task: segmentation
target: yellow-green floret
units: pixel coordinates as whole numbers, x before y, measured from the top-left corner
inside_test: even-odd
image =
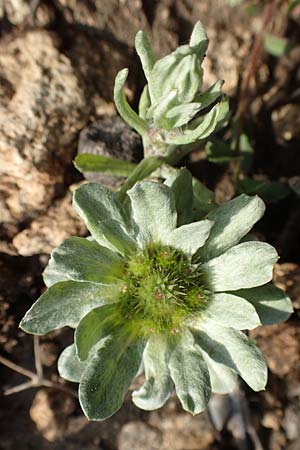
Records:
[[[168,333],[175,334],[180,332],[186,320],[200,314],[208,305],[210,298],[210,292],[205,274],[200,264],[194,264],[184,253],[169,246],[155,245],[150,245],[141,253],[137,254],[128,261],[123,278],[124,283],[120,293],[118,305],[121,320],[130,321],[138,336],[146,337],[152,334]]]

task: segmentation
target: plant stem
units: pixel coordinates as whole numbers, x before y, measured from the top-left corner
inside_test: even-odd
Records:
[[[118,195],[121,202],[125,201],[126,192],[135,185],[138,181],[142,180],[147,177],[153,172],[157,169],[163,164],[164,160],[163,158],[155,156],[150,156],[143,159],[138,165],[127,179],[118,192]]]
[[[9,388],[4,391],[4,395],[6,396],[14,394],[30,388],[43,387],[47,387],[59,390],[68,394],[78,399],[77,393],[65,386],[57,382],[54,382],[45,378],[44,379],[42,365],[40,355],[39,337],[34,335],[34,357],[35,361],[36,373],[30,371],[0,355],[0,363],[4,365],[14,371],[30,379],[32,381],[28,381],[16,386]]]
[[[34,336],[34,352],[35,366],[38,379],[42,379],[43,377],[43,368],[42,368],[40,352],[39,338],[38,336]]]
[[[12,370],[25,376],[33,380],[36,378],[36,374],[14,363],[0,355],[0,363],[4,365]]]

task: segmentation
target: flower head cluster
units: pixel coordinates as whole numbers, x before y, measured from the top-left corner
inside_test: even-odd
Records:
[[[202,91],[202,84],[203,70],[201,66],[208,46],[208,39],[201,23],[197,22],[193,30],[189,44],[178,47],[174,52],[156,61],[147,37],[143,31],[138,32],[135,43],[137,52],[141,60],[147,83],[140,98],[138,115],[131,109],[125,98],[124,87],[128,74],[128,70],[124,69],[117,75],[115,83],[115,102],[120,115],[134,128],[142,135],[146,156],[157,155],[168,157],[173,161],[175,150],[180,157],[191,151],[191,144],[205,139],[222,125],[228,113],[228,102],[221,92],[223,81],[218,81],[207,90]]]
[[[132,380],[144,370],[146,380],[139,389],[133,392],[133,402],[142,409],[151,410],[162,406],[174,389],[184,409],[194,414],[201,412],[205,408],[212,392],[226,393],[233,390],[238,373],[254,390],[264,389],[267,377],[266,363],[256,345],[240,330],[251,329],[263,323],[269,324],[287,319],[291,312],[290,301],[284,292],[270,284],[273,266],[278,258],[274,248],[264,242],[242,240],[264,213],[264,204],[259,198],[242,195],[213,210],[202,220],[193,221],[197,213],[191,174],[183,169],[163,184],[148,181],[140,182],[129,191],[125,201],[121,205],[117,194],[98,184],[84,184],[74,193],[74,206],[85,222],[91,234],[89,238],[71,237],[54,251],[44,274],[48,289],[31,308],[21,322],[21,328],[30,333],[42,334],[64,326],[76,327],[74,344],[64,350],[58,361],[59,373],[66,379],[79,383],[79,398],[85,414],[92,419],[103,420],[119,409]],[[185,186],[184,192],[179,188]]]

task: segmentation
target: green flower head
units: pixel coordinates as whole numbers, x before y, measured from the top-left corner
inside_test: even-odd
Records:
[[[140,99],[139,106],[139,114],[135,113],[128,104],[124,92],[124,88],[128,74],[128,69],[124,69],[118,73],[115,82],[114,98],[117,109],[124,120],[142,136],[146,156],[157,155],[168,158],[174,162],[174,154],[182,156],[191,151],[192,145],[205,139],[224,124],[228,114],[228,102],[221,92],[223,81],[219,80],[207,90],[202,89],[203,70],[201,66],[208,46],[208,39],[201,22],[197,21],[190,38],[189,44],[180,46],[172,53],[156,61],[146,34],[142,30],[137,33],[135,43],[136,49],[141,61],[147,82]]]
[[[64,350],[58,361],[60,376],[79,383],[79,399],[84,412],[89,419],[102,420],[112,415],[121,407],[124,397],[134,378],[141,372],[145,372],[145,381],[139,389],[133,392],[133,401],[140,409],[151,410],[162,407],[174,389],[184,409],[194,414],[201,412],[206,406],[212,392],[225,393],[232,391],[239,374],[254,391],[264,389],[267,378],[267,368],[263,357],[257,347],[241,330],[251,329],[261,324],[272,324],[287,319],[292,311],[290,301],[285,293],[271,284],[273,266],[278,257],[274,247],[262,242],[242,240],[263,214],[265,208],[261,198],[242,195],[221,206],[211,210],[203,220],[194,222],[196,204],[194,200],[192,177],[188,171],[182,169],[163,184],[149,181],[140,182],[129,191],[124,203],[120,203],[118,195],[98,184],[84,184],[74,193],[74,207],[85,222],[91,234],[89,238],[71,237],[54,251],[43,275],[48,289],[31,308],[21,322],[22,329],[30,333],[42,334],[64,326],[75,327],[74,344]]]

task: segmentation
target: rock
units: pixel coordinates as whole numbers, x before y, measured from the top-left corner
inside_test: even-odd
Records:
[[[13,239],[13,243],[19,254],[24,256],[28,256],[40,253],[49,253],[66,239],[72,235],[79,236],[85,235],[87,231],[82,221],[75,211],[72,206],[72,197],[70,191],[63,199],[57,201],[48,209],[47,213],[32,221],[29,227],[21,232]]]
[[[295,381],[299,378],[299,373],[300,349],[299,345],[300,335],[300,330],[297,323],[289,322],[264,327],[260,327],[250,331],[250,337],[256,340],[259,347],[266,358],[268,366],[273,373],[280,377],[288,376]]]
[[[286,447],[287,443],[287,440],[283,432],[281,431],[273,431],[270,436],[268,444],[268,448],[271,450],[282,450],[288,448]]]
[[[300,403],[296,402],[293,404],[291,404],[286,408],[283,420],[283,427],[285,430],[288,439],[291,440],[300,439],[300,430],[299,426],[300,420],[300,415],[299,404]]]
[[[45,367],[50,367],[54,365],[57,361],[58,355],[58,350],[57,346],[54,342],[48,341],[46,342],[41,342],[39,343],[40,351],[41,364]]]
[[[183,412],[177,401],[171,399],[164,408],[158,411],[155,411],[150,414],[149,424],[157,429],[162,433],[163,438],[159,450],[196,450],[206,450],[214,441],[214,436],[212,428],[205,414],[203,413],[193,417],[189,413]]]
[[[68,417],[75,409],[75,402],[71,397],[61,392],[42,389],[37,392],[34,399],[29,412],[31,418],[35,423],[38,430],[44,438],[51,442],[53,442],[62,437],[65,429],[66,429],[68,421]]]
[[[3,350],[7,352],[11,352],[13,348],[17,343],[17,341],[15,338],[11,338],[12,333],[13,334],[15,322],[14,324],[14,318],[9,312],[10,304],[6,301],[4,296],[0,294],[0,346]]]
[[[300,309],[300,265],[293,263],[284,263],[282,264],[276,264],[274,271],[274,282],[276,286],[282,289],[288,293],[293,302],[293,307]]]
[[[142,145],[140,136],[136,133],[119,117],[115,116],[106,118],[100,121],[95,122],[82,130],[80,134],[78,146],[78,153],[86,153],[112,157],[131,162],[139,162],[142,158]],[[93,172],[85,172],[84,175],[87,180],[102,183],[109,186],[117,186],[124,178]]]
[[[132,421],[123,426],[121,430],[118,439],[118,450],[160,450],[162,442],[162,436],[159,430],[153,428],[147,424],[139,421]]]
[[[281,422],[281,410],[277,410],[273,411],[266,411],[261,421],[262,426],[276,431],[280,430]]]
[[[88,2],[85,0],[58,0],[57,4],[60,4],[62,13],[67,23],[71,25],[76,24],[75,26],[88,27],[90,31],[106,30],[110,36],[111,39],[123,44],[133,47],[135,35],[139,29],[148,29],[148,24],[143,9],[143,0],[120,1],[116,0],[105,0],[93,2]],[[123,26],[128,23],[129,26]]]
[[[0,74],[1,80],[0,97],[1,101],[0,114],[0,172],[2,180],[0,193],[1,221],[5,224],[22,222],[30,220],[46,209],[62,187],[65,166],[71,163],[74,149],[74,142],[77,132],[85,123],[89,109],[85,102],[84,93],[79,84],[69,59],[57,50],[59,42],[54,35],[44,31],[30,31],[0,48]]]
[[[22,0],[4,0],[3,3],[3,11],[6,14],[7,18],[12,24],[17,25],[21,24],[28,18],[31,13],[30,4],[28,1]]]

